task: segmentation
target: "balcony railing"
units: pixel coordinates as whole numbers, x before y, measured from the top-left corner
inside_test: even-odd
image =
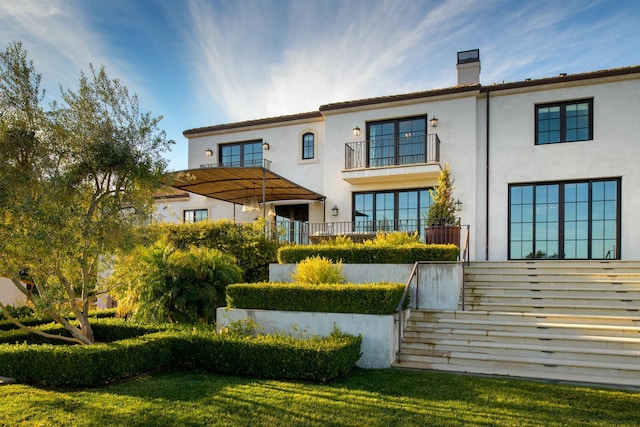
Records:
[[[258,167],[262,167],[270,171],[272,162],[267,159],[260,158],[258,159],[226,161],[217,163],[201,164],[200,168],[204,169],[215,168],[239,168]]]
[[[419,164],[439,162],[440,158],[439,148],[441,144],[437,134],[370,139],[372,140],[351,142],[345,144],[345,170],[356,169]]]
[[[284,242],[294,242],[298,244],[313,244],[341,236],[349,237],[353,242],[360,242],[373,239],[378,232],[384,232],[401,231],[410,233],[417,232],[423,242],[430,243],[434,237],[439,241],[445,237],[449,237],[449,231],[443,230],[439,227],[428,227],[425,219],[412,219],[408,220],[388,220],[372,221],[368,220],[344,222],[311,223],[300,221],[279,221],[267,223],[267,232],[269,236]],[[458,226],[458,233],[454,234],[454,241],[449,241],[459,246],[464,253],[460,255],[466,260],[468,247],[469,231],[469,225]],[[430,230],[427,237],[426,230]]]

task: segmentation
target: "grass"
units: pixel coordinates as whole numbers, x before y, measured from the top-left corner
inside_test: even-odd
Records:
[[[584,426],[640,426],[640,393],[636,392],[527,381],[388,369],[384,370],[357,370],[348,376],[329,384],[312,384],[184,372],[164,372],[97,389],[62,391],[47,390],[21,385],[0,386],[0,425],[77,426],[175,426],[391,426]]]

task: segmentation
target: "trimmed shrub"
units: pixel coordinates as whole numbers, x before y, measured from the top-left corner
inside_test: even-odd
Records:
[[[347,264],[412,264],[418,261],[457,261],[459,254],[459,248],[454,245],[424,244],[416,243],[399,246],[386,246],[370,244],[356,244],[349,245],[306,245],[281,247],[278,251],[278,262],[282,264],[293,263],[298,263],[307,258],[317,256],[325,258],[335,262],[340,262]]]
[[[345,276],[341,274],[342,266],[341,261],[334,264],[331,260],[317,256],[302,260],[297,266],[295,271],[292,275],[293,282],[309,284],[334,283],[343,283],[346,281]]]
[[[87,346],[71,345],[54,345],[0,344],[0,365],[3,375],[11,376],[19,382],[42,386],[67,387],[94,387],[157,369],[188,367],[213,372],[271,378],[328,381],[346,373],[353,367],[360,356],[361,337],[348,336],[335,332],[329,337],[302,340],[279,335],[250,337],[227,334],[219,335],[211,330],[199,330],[187,331],[174,328],[167,330],[110,343]]]
[[[360,357],[361,338],[342,334],[336,331],[331,336],[324,338],[315,337],[308,339],[299,339],[283,335],[261,335],[256,337],[227,334],[215,335],[198,333],[190,337],[189,352],[178,352],[184,356],[182,362],[189,366],[209,371],[237,375],[267,378],[292,379],[326,382],[343,375],[350,371]]]
[[[402,283],[337,284],[322,284],[314,285],[295,283],[263,283],[250,284],[235,284],[227,287],[227,305],[231,308],[275,310],[288,311],[323,312],[370,314],[390,314],[395,313],[405,287]],[[408,297],[404,303],[409,304]]]
[[[277,239],[266,237],[264,231],[264,222],[259,221],[252,224],[238,224],[226,219],[217,221],[204,221],[186,224],[162,224],[153,227],[152,233],[160,238],[164,238],[171,244],[178,248],[183,249],[193,246],[212,248],[234,256],[243,271],[243,281],[254,282],[268,280],[269,271],[268,265],[277,261],[277,250],[280,245]]]

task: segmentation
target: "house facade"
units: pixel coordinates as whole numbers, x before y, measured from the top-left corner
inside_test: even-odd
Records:
[[[242,223],[265,217],[280,238],[301,243],[314,242],[314,237],[343,234],[363,237],[382,230],[424,231],[433,188],[444,165],[448,163],[455,180],[454,196],[463,230],[460,245],[468,248],[470,260],[561,259],[640,259],[640,246],[634,242],[640,234],[640,224],[635,218],[640,206],[640,172],[636,164],[640,155],[637,140],[640,130],[640,66],[481,86],[479,50],[458,52],[458,85],[454,87],[323,105],[313,112],[191,129],[184,132],[189,142],[189,169],[174,174],[173,186],[181,192],[158,202],[157,220],[183,222],[228,218]]]

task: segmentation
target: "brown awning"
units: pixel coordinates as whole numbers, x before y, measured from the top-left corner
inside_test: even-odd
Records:
[[[263,184],[264,186],[264,201],[269,202],[289,200],[324,200],[325,196],[301,186],[263,167],[213,167],[185,170],[168,174],[171,181],[167,184],[174,188],[228,202],[239,204],[244,204],[247,199],[255,195],[259,203],[263,203]]]

